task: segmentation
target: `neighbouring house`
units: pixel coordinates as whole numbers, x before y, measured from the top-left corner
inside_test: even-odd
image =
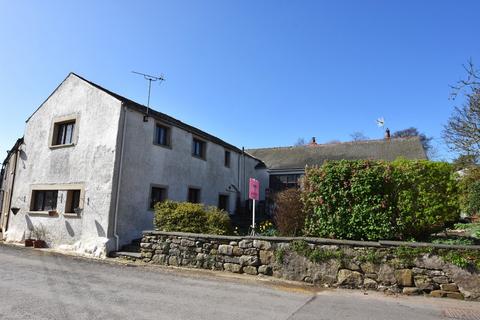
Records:
[[[261,181],[265,186],[268,182],[268,175],[263,162],[234,146],[214,136],[162,113],[155,111],[112,92],[71,72],[66,78],[27,120],[24,135],[14,146],[2,166],[1,225],[3,236],[7,241],[22,241],[40,227],[47,231],[48,244],[53,247],[59,247],[97,256],[102,256],[141,236],[141,231],[153,228],[153,207],[156,202],[166,199],[195,202],[218,206],[233,214],[236,208],[246,205],[248,180],[251,176]]]
[[[23,143],[23,138],[18,139],[12,149],[8,151],[7,156],[2,164],[0,172],[0,231],[5,230],[7,225],[8,225],[9,213],[11,206],[12,197],[11,196],[11,190],[13,189],[14,185],[17,161],[18,152],[19,148]]]
[[[250,149],[247,152],[265,163],[269,176],[269,189],[272,194],[290,187],[298,186],[299,179],[304,173],[306,166],[322,165],[326,160],[357,160],[364,159],[392,161],[400,157],[413,160],[428,159],[419,137],[401,138],[390,138],[388,128],[385,139],[379,140],[371,140],[325,144],[317,144],[314,137],[308,145],[302,146]]]

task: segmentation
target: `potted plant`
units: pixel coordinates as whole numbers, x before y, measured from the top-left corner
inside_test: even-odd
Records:
[[[34,242],[34,241],[31,237],[31,232],[29,231],[26,235],[25,242],[24,240],[25,247],[32,247]]]
[[[45,239],[46,237],[46,231],[45,227],[41,224],[36,227],[34,227],[33,234],[34,232],[35,239],[33,242],[33,247],[36,248],[45,248],[47,247]]]

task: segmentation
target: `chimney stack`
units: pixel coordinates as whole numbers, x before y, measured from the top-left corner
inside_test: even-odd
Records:
[[[386,140],[390,140],[391,139],[390,130],[387,128],[385,131],[385,138]]]
[[[310,146],[314,146],[317,145],[316,140],[316,138],[314,137],[312,137],[311,142],[309,144]]]

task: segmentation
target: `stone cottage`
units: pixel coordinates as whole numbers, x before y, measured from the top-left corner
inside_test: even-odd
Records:
[[[1,217],[0,221],[4,238],[8,241],[23,241],[34,229],[44,228],[49,246],[60,247],[98,256],[102,256],[141,236],[142,231],[153,227],[153,204],[164,199],[195,202],[218,206],[233,214],[236,207],[245,203],[248,178],[253,177],[265,184],[269,181],[266,169],[262,162],[240,149],[214,136],[162,113],[155,111],[112,92],[71,72],[66,78],[27,120],[23,139],[19,140],[9,154],[2,167]]]

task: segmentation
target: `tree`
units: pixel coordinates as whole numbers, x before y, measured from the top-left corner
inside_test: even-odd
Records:
[[[461,170],[467,168],[475,167],[477,165],[478,161],[477,157],[473,155],[461,155],[452,161],[454,165],[457,170]]]
[[[427,153],[432,150],[431,140],[434,138],[430,137],[427,137],[424,133],[420,133],[418,129],[414,127],[409,128],[397,131],[392,134],[392,138],[414,137],[418,136],[421,142],[423,147]]]
[[[305,139],[303,138],[298,138],[295,144],[293,145],[296,146],[302,146],[306,145]]]
[[[369,139],[368,137],[363,134],[364,133],[360,131],[356,131],[349,135],[351,136],[352,141],[364,141]]]
[[[450,149],[465,155],[471,155],[475,157],[480,156],[480,71],[476,69],[472,61],[469,61],[468,65],[464,66],[467,76],[466,80],[460,80],[456,85],[452,86],[452,99],[456,99],[460,95],[466,100],[460,107],[456,106],[452,114],[444,128],[443,137]]]

